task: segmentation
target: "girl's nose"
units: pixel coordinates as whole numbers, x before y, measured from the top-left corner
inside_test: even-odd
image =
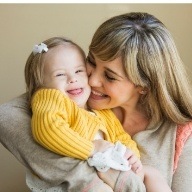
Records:
[[[69,77],[68,80],[67,84],[68,83],[69,84],[77,82],[77,79],[74,77]]]

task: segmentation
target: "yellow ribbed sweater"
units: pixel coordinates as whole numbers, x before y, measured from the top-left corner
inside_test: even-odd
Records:
[[[93,149],[93,145],[92,141],[99,130],[104,131],[104,139],[113,143],[119,141],[124,144],[133,151],[134,151],[137,156],[140,157],[140,155],[135,142],[131,138],[124,130],[121,124],[114,114],[111,110],[103,110],[99,111],[93,110],[96,115],[93,115],[89,112],[84,109],[78,107],[72,100],[67,97],[61,92],[55,89],[41,89],[33,95],[31,106],[33,114],[31,123],[32,127],[32,132],[34,137],[37,142],[46,148],[58,154],[66,156],[80,159],[85,160],[89,157]]]

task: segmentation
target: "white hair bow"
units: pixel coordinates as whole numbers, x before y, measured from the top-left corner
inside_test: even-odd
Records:
[[[38,45],[35,45],[33,49],[33,54],[36,55],[38,53],[47,52],[48,50],[47,45],[43,43],[42,43]]]

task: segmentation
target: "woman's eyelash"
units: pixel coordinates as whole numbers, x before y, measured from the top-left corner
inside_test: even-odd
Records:
[[[108,80],[113,81],[117,80],[116,79],[110,76],[106,73],[105,72],[105,76]]]

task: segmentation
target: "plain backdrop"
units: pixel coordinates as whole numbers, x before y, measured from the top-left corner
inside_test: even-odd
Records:
[[[174,38],[182,59],[186,67],[190,77],[191,77],[190,71],[192,70],[192,20],[192,4],[137,4],[83,4],[68,4],[0,4],[0,86],[1,90],[0,95],[0,104],[4,103],[17,96],[25,92],[24,73],[24,68],[26,60],[32,50],[33,46],[48,38],[55,36],[65,36],[76,42],[87,52],[92,36],[99,25],[107,19],[115,15],[135,11],[147,12],[154,15],[164,23],[171,32]],[[14,156],[1,145],[0,146],[0,192],[29,192],[25,184],[25,168],[16,160]]]

